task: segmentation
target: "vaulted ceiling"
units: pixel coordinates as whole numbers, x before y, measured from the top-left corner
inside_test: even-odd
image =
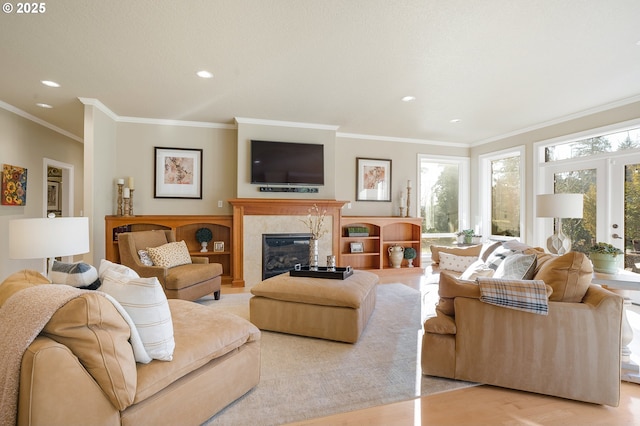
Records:
[[[479,143],[558,120],[640,100],[640,0],[486,0],[180,0],[57,0],[45,2],[43,13],[18,13],[16,1],[0,17],[0,101],[82,138],[83,134],[83,106],[78,97],[97,99],[118,116],[231,124],[236,117],[335,125],[340,133],[462,143]],[[195,75],[200,70],[209,70],[214,76],[206,80]],[[59,82],[60,88],[45,87],[42,80]],[[49,104],[52,108],[37,107],[37,103]],[[406,95],[416,99],[403,102]]]

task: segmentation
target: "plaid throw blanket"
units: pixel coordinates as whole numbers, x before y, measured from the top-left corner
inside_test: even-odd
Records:
[[[548,315],[548,299],[545,282],[541,280],[514,280],[483,277],[478,277],[477,280],[481,292],[481,296],[480,300],[486,303],[541,315]]]

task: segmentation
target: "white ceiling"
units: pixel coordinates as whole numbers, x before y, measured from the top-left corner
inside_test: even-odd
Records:
[[[640,100],[640,1],[634,0],[235,0],[49,0],[43,14],[0,14],[0,100],[82,138],[83,134],[83,107],[78,97],[97,99],[118,116],[233,124],[236,117],[335,125],[340,133],[463,143],[479,143],[570,116]],[[211,71],[215,77],[207,80],[196,77],[195,72],[204,69]],[[43,78],[61,83],[61,88],[48,88],[39,83]],[[36,102],[50,103],[54,109],[38,108]],[[416,96],[415,102],[401,102],[405,95]]]

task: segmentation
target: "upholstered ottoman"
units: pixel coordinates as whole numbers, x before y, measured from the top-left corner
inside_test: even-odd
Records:
[[[250,300],[250,321],[260,329],[346,342],[355,343],[364,329],[375,307],[376,297],[376,285],[379,280],[378,275],[365,271],[354,271],[353,275],[344,280],[314,278],[291,276],[288,272],[265,280],[253,287],[250,292],[254,295]]]

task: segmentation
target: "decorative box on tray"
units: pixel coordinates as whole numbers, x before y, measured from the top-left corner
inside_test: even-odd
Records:
[[[327,267],[318,267],[318,270],[309,270],[309,267],[303,267],[298,264],[294,266],[294,270],[289,271],[291,276],[308,277],[328,279],[338,279],[343,280],[347,278],[353,274],[353,270],[351,266],[343,267],[335,267],[335,270],[331,270]]]

